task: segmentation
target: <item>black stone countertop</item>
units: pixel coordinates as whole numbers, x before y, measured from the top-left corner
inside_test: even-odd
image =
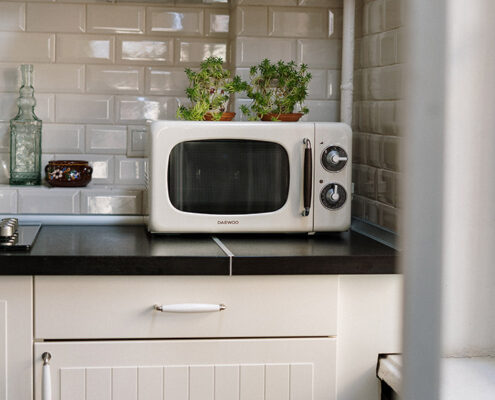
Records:
[[[294,235],[216,235],[234,256],[229,257],[209,235],[150,236],[144,226],[43,226],[30,252],[10,252],[0,251],[0,275],[229,275],[276,274],[386,274],[395,273],[397,251],[355,232],[348,232],[340,234]]]

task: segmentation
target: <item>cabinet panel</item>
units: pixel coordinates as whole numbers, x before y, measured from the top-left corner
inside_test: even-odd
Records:
[[[0,400],[32,400],[32,394],[32,277],[26,276],[0,276]]]
[[[148,338],[261,337],[334,336],[337,330],[337,304],[338,276],[244,276],[240,277],[174,276],[109,276],[85,277],[43,276],[35,277],[35,337],[41,339],[82,339]],[[226,304],[227,310],[205,313],[163,313],[153,309],[154,304],[175,304],[194,303]]]
[[[237,400],[271,400],[335,400],[336,352],[335,338],[316,338],[312,339],[179,340],[163,341],[75,342],[35,343],[35,400],[41,400],[41,354],[46,351],[51,353],[52,384],[53,400],[62,400],[92,398],[118,400],[128,399],[147,400]]]

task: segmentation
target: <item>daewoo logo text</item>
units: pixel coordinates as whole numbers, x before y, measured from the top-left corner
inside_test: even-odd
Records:
[[[239,221],[237,220],[219,220],[218,219],[217,224],[239,224]]]

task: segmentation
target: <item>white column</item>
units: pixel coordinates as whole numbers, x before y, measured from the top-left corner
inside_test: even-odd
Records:
[[[403,148],[405,175],[404,193],[403,248],[402,266],[405,280],[404,365],[404,378],[403,399],[408,400],[423,400],[438,399],[439,364],[441,329],[441,277],[442,255],[442,212],[444,205],[442,191],[444,174],[443,164],[445,81],[445,32],[446,0],[415,0],[404,2],[408,8],[406,26],[408,30],[408,57],[405,114],[405,127],[406,135]]]

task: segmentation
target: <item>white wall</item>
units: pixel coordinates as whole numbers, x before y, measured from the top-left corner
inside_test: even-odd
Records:
[[[449,70],[448,77],[446,139],[445,229],[444,302],[444,342],[443,346],[444,354],[455,356],[470,356],[495,355],[495,128],[495,54],[493,50],[495,3],[490,0],[474,2],[456,0],[449,2],[448,57]]]

